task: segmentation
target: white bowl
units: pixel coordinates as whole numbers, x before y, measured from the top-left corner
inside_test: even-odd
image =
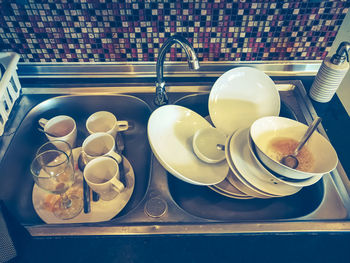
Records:
[[[200,129],[211,127],[211,125],[201,116],[195,112],[182,106],[174,105],[165,105],[155,110],[151,115],[148,122],[148,136],[151,148],[155,156],[160,163],[169,173],[186,182],[198,185],[211,185],[216,184],[224,180],[227,175],[229,168],[226,160],[216,164],[209,164],[199,160],[193,151],[192,144],[192,140],[195,133]]]
[[[274,179],[270,173],[266,173],[266,170],[261,169],[261,168],[256,162],[251,153],[249,149],[248,142],[249,127],[244,129],[238,129],[232,137],[230,141],[229,148],[229,153],[235,167],[240,175],[248,182],[256,188],[265,193],[276,196],[285,196],[294,194],[299,191],[302,187],[297,187],[285,184],[285,183]]]
[[[198,158],[205,162],[210,163],[217,163],[223,161],[225,158],[225,152],[217,148],[218,144],[224,145],[226,140],[226,136],[214,127],[208,127],[201,129],[196,132],[193,138],[193,149]]]
[[[303,149],[306,148],[310,152],[311,158],[307,160],[308,169],[303,171],[291,168],[280,163],[276,156],[272,158],[269,156],[275,155],[278,151],[271,151],[271,141],[283,138],[293,139],[298,142],[305,133],[308,127],[307,125],[291,119],[282,117],[270,116],[258,119],[250,126],[250,135],[254,143],[258,157],[262,162],[266,166],[273,171],[283,176],[294,179],[304,179],[325,174],[333,170],[337,166],[338,158],[334,149],[328,140],[316,131],[313,134],[305,145]]]
[[[288,185],[299,187],[304,187],[309,186],[318,182],[323,176],[324,175],[315,176],[309,177],[311,178],[301,179],[292,179],[275,173],[267,168],[261,161],[258,157],[256,151],[253,140],[252,139],[250,135],[250,133],[248,133],[248,144],[251,155],[254,159],[255,161],[265,173],[270,175],[271,180],[279,182],[282,182]]]
[[[246,67],[237,67],[226,72],[217,79],[210,92],[208,105],[210,117],[216,128],[222,130],[226,135],[230,135],[239,128],[244,128],[248,127],[257,119],[264,116],[279,115],[280,109],[280,96],[275,84],[270,77],[258,69]]]

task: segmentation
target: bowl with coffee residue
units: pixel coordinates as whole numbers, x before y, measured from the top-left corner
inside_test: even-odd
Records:
[[[298,167],[294,169],[282,164],[280,161],[285,156],[293,153],[299,142],[309,126],[299,122],[288,118],[273,116],[268,116],[257,120],[250,126],[250,135],[254,143],[258,157],[267,168],[283,176],[294,179],[304,179],[325,174],[333,170],[337,166],[338,160],[337,154],[331,144],[326,138],[316,131],[312,135],[305,145],[300,151],[297,156],[299,163]]]

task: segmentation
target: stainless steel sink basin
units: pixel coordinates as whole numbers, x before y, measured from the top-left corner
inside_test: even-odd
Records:
[[[349,188],[345,173],[340,164],[334,172],[325,175],[323,179],[314,185],[304,188],[296,194],[292,196],[267,200],[237,200],[222,196],[204,186],[195,186],[179,180],[167,172],[160,164],[151,152],[147,137],[147,121],[154,108],[154,84],[138,82],[134,87],[125,80],[116,87],[107,87],[101,90],[95,88],[89,89],[83,87],[55,88],[53,92],[49,89],[26,89],[21,103],[30,111],[23,113],[23,120],[18,116],[19,120],[13,122],[9,130],[16,130],[14,136],[7,142],[4,137],[0,144],[3,148],[8,144],[5,150],[0,151],[3,156],[0,165],[0,197],[14,217],[34,236],[103,235],[141,235],[164,234],[218,234],[241,233],[331,231],[349,231],[350,207]],[[53,225],[45,224],[35,213],[31,200],[33,181],[29,173],[28,168],[36,149],[46,140],[45,136],[37,131],[36,126],[37,120],[42,117],[49,117],[60,114],[71,115],[78,123],[78,146],[86,136],[85,121],[88,116],[98,110],[107,110],[115,113],[118,118],[133,122],[135,128],[125,132],[126,146],[126,156],[134,167],[136,180],[135,189],[130,201],[120,214],[108,222]],[[281,115],[309,124],[316,114],[306,96],[305,90],[301,81],[276,81],[281,96],[282,104]],[[174,84],[169,80],[169,103],[185,106],[204,116],[208,115],[208,108],[207,104],[211,83],[197,79],[185,83],[179,82]],[[32,104],[28,103],[34,96],[40,96]],[[325,135],[322,126],[319,130]]]
[[[81,146],[84,139],[89,135],[85,127],[85,123],[88,117],[93,113],[100,110],[106,110],[116,114],[120,120],[127,120],[132,123],[133,128],[125,132],[125,141],[126,147],[125,154],[132,165],[136,176],[135,181],[135,188],[132,197],[126,206],[118,216],[122,216],[137,206],[144,196],[146,192],[149,181],[149,175],[151,154],[147,138],[146,127],[151,110],[146,103],[135,97],[122,95],[108,96],[62,96],[46,100],[33,108],[27,115],[19,127],[7,152],[0,165],[1,173],[0,179],[3,183],[0,186],[1,199],[3,199],[11,212],[15,215],[22,224],[28,225],[43,224],[41,220],[36,214],[33,207],[31,198],[33,183],[29,169],[30,163],[33,158],[37,149],[47,140],[45,136],[37,130],[39,118],[51,118],[58,115],[68,115],[75,119],[78,128],[77,145]]]
[[[322,201],[324,194],[324,186],[322,181],[312,186],[303,188],[300,192],[291,196],[282,198],[276,198],[265,200],[261,199],[241,200],[225,197],[217,193],[206,187],[191,185],[177,179],[169,174],[168,179],[170,192],[175,201],[178,205],[189,213],[200,217],[215,220],[235,221],[240,220],[271,220],[297,218],[308,214],[316,210]],[[209,115],[208,108],[208,94],[203,94],[199,95],[190,95],[180,99],[174,103],[191,109],[203,116]],[[285,104],[282,99],[280,116],[296,119],[296,115],[290,107]]]

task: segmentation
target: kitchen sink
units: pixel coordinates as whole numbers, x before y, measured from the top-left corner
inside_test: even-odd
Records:
[[[122,216],[137,206],[137,205],[143,198],[146,192],[149,181],[150,160],[151,156],[150,149],[147,138],[147,121],[150,115],[151,110],[146,103],[136,97],[123,95],[107,96],[81,96],[73,95],[71,96],[61,96],[49,99],[35,106],[27,115],[19,127],[8,150],[1,163],[0,170],[2,171],[0,176],[2,183],[0,187],[1,199],[3,199],[11,212],[16,216],[21,223],[26,224],[42,224],[41,219],[37,216],[32,204],[32,197],[33,180],[29,169],[31,161],[34,158],[35,152],[41,145],[47,141],[46,136],[42,133],[38,131],[38,120],[41,118],[49,119],[58,115],[68,115],[75,119],[77,126],[78,133],[77,138],[77,145],[81,146],[83,141],[89,134],[85,127],[85,123],[88,117],[96,111],[105,110],[112,112],[117,116],[119,120],[127,120],[131,123],[132,128],[125,132],[125,155],[131,164],[136,175],[134,192],[129,202],[118,216]]]
[[[347,186],[344,182],[346,175],[340,164],[336,170],[326,175],[318,183],[304,188],[294,195],[280,198],[241,200],[228,198],[217,193],[205,186],[199,186],[186,183],[167,172],[152,154],[147,137],[147,123],[150,115],[156,107],[153,103],[154,92],[148,88],[150,84],[139,83],[134,88],[122,82],[115,93],[116,87],[106,88],[101,94],[82,88],[77,92],[72,88],[67,89],[63,88],[52,91],[48,89],[32,94],[33,90],[27,89],[22,96],[22,101],[35,97],[41,98],[26,106],[27,110],[20,120],[9,122],[19,127],[9,141],[0,164],[0,197],[10,212],[33,236],[102,235],[139,235],[162,234],[212,234],[313,231],[327,231],[349,220],[350,205]],[[32,203],[32,194],[33,182],[28,169],[37,148],[46,141],[46,137],[37,130],[38,119],[63,114],[72,116],[77,121],[78,133],[77,145],[80,146],[86,136],[85,121],[92,113],[100,110],[112,111],[120,120],[128,120],[133,127],[124,133],[126,148],[125,155],[132,165],[135,172],[135,188],[131,199],[121,212],[109,221],[96,223],[60,224],[45,224],[35,213]],[[281,115],[309,124],[316,115],[300,80],[281,80],[276,82],[281,98]],[[169,103],[183,106],[191,109],[203,116],[208,116],[208,98],[211,84],[197,80],[190,85],[178,83],[168,89]],[[326,135],[321,125],[319,131]],[[3,138],[2,145],[6,144]]]
[[[207,187],[192,185],[182,181],[169,174],[168,179],[170,192],[175,201],[178,205],[189,213],[202,218],[217,220],[233,221],[238,220],[270,220],[296,218],[307,215],[315,210],[321,204],[324,194],[324,189],[322,180],[312,186],[306,187],[297,193],[291,196],[281,198],[263,199],[241,200],[225,197],[213,191]],[[208,104],[209,94],[202,94],[198,95],[190,95],[182,98],[175,102],[175,104],[183,106],[192,110],[205,117],[209,115],[208,108]],[[281,105],[280,116],[296,119],[296,115],[290,107],[285,104],[282,99]]]

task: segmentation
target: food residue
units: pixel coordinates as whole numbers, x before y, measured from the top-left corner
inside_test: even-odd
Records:
[[[278,162],[280,162],[283,157],[292,154],[298,145],[299,142],[295,139],[282,137],[278,137],[271,140],[268,145],[266,154],[272,159]],[[305,172],[309,172],[313,170],[314,165],[315,161],[313,156],[306,144],[299,152],[297,156],[296,156],[299,162],[299,166],[295,169]]]

